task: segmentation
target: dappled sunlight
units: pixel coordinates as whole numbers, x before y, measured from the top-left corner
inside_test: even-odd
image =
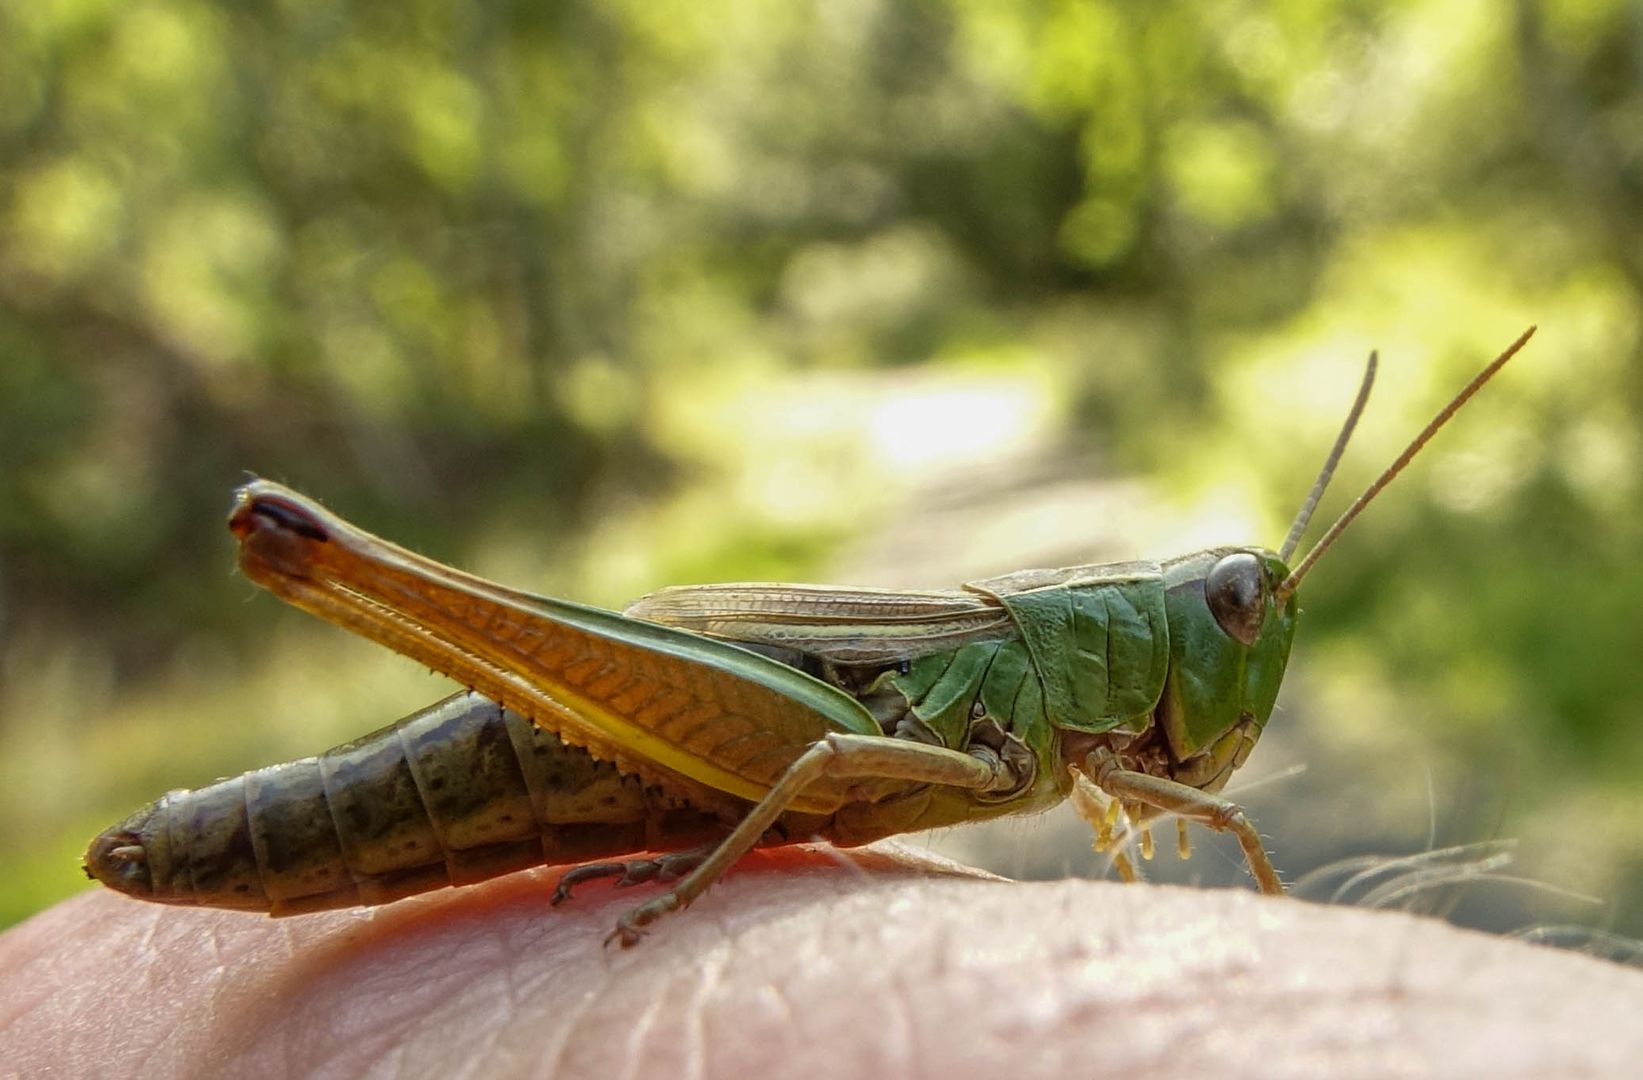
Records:
[[[1436,501],[1447,509],[1463,513],[1487,513],[1500,507],[1530,479],[1534,465],[1547,450],[1536,432],[1517,426],[1501,426],[1485,433],[1480,446],[1476,437],[1470,447],[1438,457],[1433,461],[1430,485]]]
[[[1611,406],[1599,413],[1581,418],[1563,433],[1558,462],[1572,484],[1601,511],[1623,517],[1637,504],[1639,489],[1643,481],[1643,439],[1636,425],[1619,409]]]
[[[1003,374],[995,377],[968,375],[954,372],[937,379],[903,380],[910,385],[868,395],[868,416],[865,435],[880,468],[905,483],[928,482],[931,478],[963,472],[981,462],[1016,456],[1044,432],[1051,409],[1051,389],[1040,379]]]
[[[778,523],[792,525],[819,519],[855,521],[894,502],[900,493],[995,460],[1012,458],[1042,438],[1056,411],[1055,391],[1042,365],[1001,366],[995,371],[971,366],[878,372],[817,372],[776,377],[706,392],[665,397],[662,406],[677,418],[667,424],[678,451],[733,473],[731,498]]]

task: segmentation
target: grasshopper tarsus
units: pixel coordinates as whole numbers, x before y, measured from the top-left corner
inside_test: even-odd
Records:
[[[624,888],[654,880],[662,873],[659,860],[645,858],[629,860],[595,863],[574,867],[563,874],[557,883],[550,901],[550,906],[557,906],[572,899],[576,888],[581,885],[593,881],[614,878],[613,887]]]
[[[662,916],[685,906],[681,903],[677,890],[670,890],[630,909],[618,918],[616,926],[605,940],[606,946],[613,940],[618,940],[623,948],[630,948],[636,945],[649,934],[644,928],[654,922]]]
[[[649,857],[585,864],[566,871],[556,885],[550,903],[553,907],[572,899],[574,890],[586,882],[615,877],[614,887],[625,888],[647,883],[675,881],[703,862],[718,845],[715,843]]]
[[[630,948],[639,943],[647,934],[643,931],[625,926],[620,924],[602,939],[602,948],[609,949],[614,942],[624,949]]]

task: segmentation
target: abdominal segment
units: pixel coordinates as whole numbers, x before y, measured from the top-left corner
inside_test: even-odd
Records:
[[[465,884],[541,864],[558,865],[694,846],[722,836],[728,824],[721,817],[663,793],[477,694],[465,693],[447,699],[382,730],[321,755],[250,772],[194,791],[173,791],[94,840],[85,860],[88,874],[121,892],[153,901],[262,911],[278,916],[347,906],[379,904],[440,887]]]

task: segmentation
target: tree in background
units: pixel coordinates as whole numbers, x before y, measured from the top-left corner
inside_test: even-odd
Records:
[[[1544,336],[1480,423],[1361,526],[1352,552],[1310,584],[1308,642],[1345,739],[1398,769],[1405,748],[1509,776],[1521,828],[1589,830],[1562,867],[1636,903],[1643,875],[1636,776],[1643,767],[1639,538],[1643,156],[1636,20],[1620,2],[1125,3],[1096,0],[455,6],[417,0],[375,11],[323,4],[85,3],[0,10],[0,804],[14,822],[0,849],[26,867],[12,918],[57,892],[85,834],[178,777],[169,757],[187,743],[204,780],[270,736],[202,717],[201,670],[238,681],[270,654],[272,636],[209,526],[245,468],[292,481],[392,536],[457,559],[505,527],[567,557],[557,584],[586,595],[606,585],[577,579],[578,538],[612,511],[688,488],[704,492],[696,550],[651,568],[707,576],[804,573],[856,519],[843,509],[836,532],[777,521],[730,494],[736,464],[675,421],[678,404],[782,373],[1036,364],[1055,374],[1078,436],[1117,467],[1193,489],[1234,481],[1275,520],[1304,488],[1358,354],[1373,343],[1403,362],[1378,393],[1410,417],[1530,320]],[[1366,473],[1407,429],[1390,422],[1354,453]]]

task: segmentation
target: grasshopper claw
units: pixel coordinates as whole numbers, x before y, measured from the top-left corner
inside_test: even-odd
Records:
[[[676,893],[669,891],[651,899],[627,911],[619,918],[615,929],[606,939],[606,944],[618,938],[624,948],[632,947],[647,935],[643,928],[669,912],[676,910],[681,906]]]

